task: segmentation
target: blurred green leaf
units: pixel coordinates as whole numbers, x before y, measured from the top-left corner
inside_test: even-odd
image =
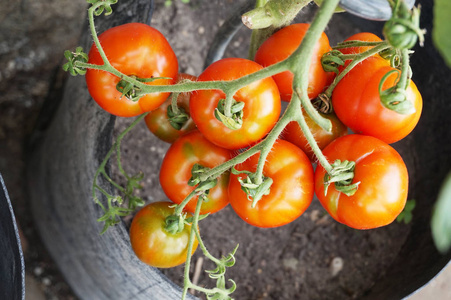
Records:
[[[398,223],[401,223],[403,220],[405,224],[409,224],[411,221],[413,217],[413,216],[412,212],[416,205],[416,201],[413,199],[409,200],[407,200],[404,210],[398,215],[397,219],[396,219]]]
[[[451,68],[451,23],[449,20],[451,13],[451,0],[434,0],[434,9],[433,30],[432,35],[433,41],[436,47],[439,51],[443,57],[447,65]]]
[[[451,245],[451,173],[449,173],[443,183],[439,193],[438,198],[433,211],[431,223],[432,235],[434,242],[438,251],[442,253],[446,253],[450,249]]]

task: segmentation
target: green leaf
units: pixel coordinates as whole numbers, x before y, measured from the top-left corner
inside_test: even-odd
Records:
[[[451,173],[449,173],[445,179],[440,190],[437,201],[435,204],[432,216],[431,222],[432,236],[435,244],[438,251],[442,253],[446,253],[451,247],[451,219],[450,215],[451,211]]]
[[[434,0],[434,13],[432,38],[435,45],[443,57],[447,65],[451,68],[451,22],[449,22],[449,17],[451,14],[451,1],[447,0]]]

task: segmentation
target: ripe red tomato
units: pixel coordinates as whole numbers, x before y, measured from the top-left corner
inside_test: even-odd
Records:
[[[169,96],[166,101],[156,109],[150,112],[145,118],[145,122],[149,130],[156,136],[160,139],[164,141],[169,143],[173,143],[176,139],[185,133],[190,131],[194,129],[195,125],[191,118],[186,122],[180,130],[178,130],[171,125],[168,118],[167,111],[169,105],[170,107],[172,99]],[[179,107],[183,108],[185,112],[189,114],[189,103],[190,93],[180,93],[177,99],[177,103]],[[177,78],[177,82],[179,82],[187,79],[192,81],[196,81],[196,77],[188,74],[180,73]]]
[[[415,84],[411,80],[406,91],[408,101],[411,101],[415,108],[415,112],[409,115],[401,114],[384,107],[381,103],[379,93],[379,84],[384,75],[388,72],[395,69],[388,65],[384,59],[377,57],[370,57],[353,68],[338,84],[335,88],[332,95],[332,102],[335,113],[341,121],[355,132],[376,137],[387,143],[393,143],[400,140],[409,134],[414,128],[418,122],[422,111],[422,98]],[[383,85],[382,91],[392,87],[395,83],[398,75],[395,73],[390,75]]]
[[[220,121],[215,116],[214,112],[218,105],[219,100],[225,99],[225,94],[219,90],[201,90],[193,92],[190,99],[190,113],[197,127],[208,140],[221,147],[229,149],[238,149],[248,146],[264,137],[272,128],[279,118],[281,107],[279,92],[272,78],[265,78],[242,88],[235,93],[234,98],[237,102],[244,102],[243,117],[243,123],[240,129],[234,130],[228,128]],[[234,80],[262,69],[260,65],[250,60],[239,58],[226,58],[213,63],[198,77],[198,81],[217,81],[221,80],[226,81]]]
[[[263,43],[257,51],[254,60],[265,67],[274,64],[283,60],[290,56],[299,46],[308,29],[309,24],[301,23],[303,24],[293,24],[283,28],[276,32]],[[315,47],[309,71],[308,95],[310,99],[316,98],[324,89],[330,80],[330,76],[322,69],[321,58],[323,54],[332,50],[329,43],[328,38],[324,32]],[[292,89],[293,73],[287,71],[273,76],[273,77],[280,91],[282,100],[286,101],[290,101],[292,94]]]
[[[373,137],[353,134],[338,138],[326,147],[323,152],[330,163],[338,159],[356,162],[352,184],[360,182],[356,192],[352,197],[336,190],[333,183],[329,187],[325,196],[324,177],[326,173],[323,167],[319,165],[315,172],[315,192],[322,205],[334,219],[350,227],[358,229],[369,229],[384,226],[393,222],[405,206],[408,193],[408,176],[407,169],[400,155],[389,145]]]
[[[163,35],[155,29],[145,24],[137,23],[129,23],[109,29],[99,36],[100,43],[111,65],[121,72],[129,76],[135,76],[139,78],[166,77],[171,79],[159,79],[145,84],[152,85],[162,85],[173,84],[178,72],[178,64],[177,59],[171,47]],[[135,116],[154,109],[161,105],[168,96],[168,93],[154,93],[145,95],[137,101],[133,101],[125,97],[117,90],[116,86],[121,79],[107,72],[98,70],[88,69],[86,75],[88,89],[92,97],[103,109],[116,116],[129,117]],[[96,46],[94,44],[89,53],[89,63],[97,65],[104,65]]]
[[[215,145],[210,142],[198,131],[194,130],[182,136],[172,144],[164,157],[160,171],[160,183],[163,190],[169,199],[175,203],[179,204],[193,191],[195,187],[189,186],[188,182],[192,175],[191,172],[192,168],[195,164],[199,164],[205,167],[212,168],[217,166],[225,162],[233,157],[233,152]],[[227,193],[227,189],[229,178],[229,173],[225,172],[219,177],[216,186],[209,191],[208,196],[209,201],[203,202],[200,214],[214,213],[225,207],[229,202]],[[194,213],[198,199],[195,195],[184,209]]]
[[[376,35],[372,33],[368,32],[361,32],[356,34],[355,34],[346,39],[345,42],[348,41],[352,41],[356,40],[366,42],[381,42],[382,40]],[[363,46],[359,47],[351,47],[339,49],[339,51],[343,53],[344,54],[358,54],[364,52],[374,47],[372,46]]]
[[[155,202],[149,204],[141,209],[134,217],[130,229],[130,240],[133,250],[139,259],[148,265],[159,268],[170,268],[186,262],[191,226],[186,224],[183,231],[176,234],[172,234],[165,230],[165,221],[167,217],[173,214],[174,208],[169,207],[173,203],[169,202]],[[192,250],[193,254],[199,243],[195,238]]]
[[[324,117],[331,121],[332,126],[332,130],[329,132],[323,129],[310,118],[308,114],[304,114],[305,119],[307,124],[315,139],[320,149],[325,148],[328,144],[334,140],[339,137],[347,134],[347,127],[338,119],[334,113],[326,114],[319,113]],[[298,123],[293,121],[287,125],[283,134],[283,139],[288,141],[292,143],[302,149],[309,158],[312,161],[316,160],[316,156],[314,154],[312,149],[308,143],[307,140]]]
[[[237,175],[232,174],[229,183],[229,196],[231,205],[235,211],[245,222],[258,227],[277,227],[290,223],[300,216],[308,207],[312,201],[314,188],[313,181],[313,168],[307,156],[298,147],[284,140],[278,140],[274,145],[266,160],[263,172],[264,176],[269,177],[273,180],[269,194],[264,196],[259,200],[254,208],[251,207],[252,202],[248,199],[246,194],[241,188],[238,177],[245,179],[246,175],[243,174]],[[260,154],[256,154],[251,157],[242,163],[236,166],[237,171],[246,170],[251,172],[255,172]]]

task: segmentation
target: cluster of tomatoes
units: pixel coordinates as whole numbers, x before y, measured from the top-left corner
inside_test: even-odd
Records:
[[[379,227],[391,223],[404,208],[408,191],[408,173],[401,156],[388,144],[398,141],[408,135],[418,122],[422,107],[421,96],[411,80],[406,89],[407,100],[413,102],[414,113],[402,114],[392,111],[381,104],[379,93],[381,78],[394,69],[388,61],[377,54],[366,59],[351,70],[335,87],[331,96],[333,112],[321,115],[332,122],[332,131],[325,131],[305,114],[306,121],[322,153],[332,165],[339,160],[355,162],[352,181],[358,188],[352,196],[346,195],[332,185],[326,189],[327,173],[319,163],[315,171],[312,165],[317,160],[297,122],[290,122],[272,148],[265,160],[262,175],[272,180],[270,188],[254,206],[244,186],[248,176],[258,170],[260,153],[255,154],[234,167],[234,172],[224,171],[203,199],[200,214],[213,214],[230,203],[235,212],[247,223],[261,227],[281,226],[298,218],[309,206],[315,193],[324,207],[334,219],[353,228],[366,229]],[[188,184],[194,175],[193,167],[213,169],[263,140],[279,120],[282,101],[291,101],[293,74],[288,71],[254,82],[238,90],[233,96],[232,113],[235,106],[241,122],[239,128],[231,129],[218,119],[217,110],[226,96],[222,90],[203,89],[177,95],[178,114],[174,114],[169,93],[151,93],[134,100],[124,97],[124,92],[117,88],[121,79],[107,72],[91,69],[85,73],[89,92],[98,104],[107,111],[117,116],[130,117],[151,111],[145,118],[148,128],[161,139],[172,144],[166,154],[160,172],[160,183],[167,196],[173,203],[180,204],[196,187]],[[149,85],[170,85],[177,82],[230,81],[253,73],[287,58],[297,49],[308,29],[309,24],[293,24],[278,31],[263,43],[256,53],[255,61],[241,58],[226,58],[213,63],[197,77],[178,73],[177,59],[167,40],[156,30],[145,24],[132,23],[112,28],[98,37],[110,64],[121,72],[137,79],[154,78],[143,82]],[[130,229],[131,244],[139,258],[150,265],[158,267],[170,267],[185,262],[190,226],[175,234],[165,231],[166,220],[174,211],[169,201],[149,204],[136,214]],[[324,71],[320,57],[332,50],[327,36],[323,33],[314,50],[309,73],[308,97],[313,100],[334,81],[335,73]],[[89,63],[100,65],[104,62],[95,45],[89,53]],[[380,41],[374,34],[363,33],[351,37],[347,40]],[[397,70],[383,82],[382,90],[392,87],[399,75]],[[343,54],[360,53],[369,49],[363,46],[340,49]],[[183,209],[194,214],[198,199],[196,194]],[[348,134],[349,127],[356,134]],[[197,248],[197,240],[192,246]]]

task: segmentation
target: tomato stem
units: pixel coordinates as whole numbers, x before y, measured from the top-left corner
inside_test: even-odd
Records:
[[[361,53],[355,55],[354,58],[351,63],[349,63],[347,67],[338,74],[335,78],[333,82],[326,90],[324,93],[329,100],[332,95],[333,90],[336,86],[344,76],[358,64],[367,58],[391,47],[387,41],[382,41],[384,42],[377,42],[380,43],[376,46],[368,50]]]
[[[197,191],[194,189],[191,193],[187,195],[185,199],[179,204],[177,206],[174,212],[174,215],[180,215],[182,212],[184,208],[195,195],[196,195]],[[201,201],[199,196],[198,202],[202,202]]]
[[[103,3],[102,2],[98,2],[90,7],[88,10],[88,17],[91,34],[92,37],[99,53],[102,58],[103,61],[105,66],[111,66],[110,62],[109,62],[103,49],[98,38],[94,23],[94,13],[97,8],[103,5]]]
[[[296,120],[300,127],[307,141],[318,161],[321,165],[325,169],[327,173],[331,172],[332,168],[331,164],[329,162],[322,152],[322,151],[319,147],[312,133],[307,124],[304,116],[303,111],[301,108],[303,104],[299,105],[300,108],[298,112]],[[302,102],[298,97],[294,97],[291,101]]]
[[[110,177],[107,173],[105,168],[107,163],[111,157],[116,150],[117,156],[117,161],[118,167],[122,174],[126,177],[128,182],[131,179],[125,171],[122,166],[120,157],[120,147],[122,140],[128,132],[132,130],[148,113],[144,113],[134,120],[124,131],[119,134],[114,143],[110,149],[97,169],[93,179],[92,190],[92,196],[94,200],[102,209],[106,214],[110,209],[110,207],[107,209],[102,205],[97,196],[97,191],[99,191],[103,194],[108,198],[113,197],[107,192],[98,185],[98,179],[100,175],[103,175],[104,180],[105,179],[117,189],[123,193],[127,192],[126,190],[112,179]]]
[[[197,204],[194,215],[189,238],[187,254],[187,258],[185,263],[184,276],[184,287],[182,296],[182,300],[185,299],[189,288],[191,288],[193,285],[190,280],[189,272],[190,270],[192,251],[195,235],[196,237],[195,231],[197,230],[200,211],[202,204],[202,200],[200,196]],[[178,210],[180,206],[177,206],[176,210]]]
[[[398,87],[404,90],[408,87],[409,83],[409,81],[412,75],[410,71],[409,53],[409,49],[403,49],[401,52],[401,61],[402,59],[401,66],[401,76],[399,81],[397,84]]]

